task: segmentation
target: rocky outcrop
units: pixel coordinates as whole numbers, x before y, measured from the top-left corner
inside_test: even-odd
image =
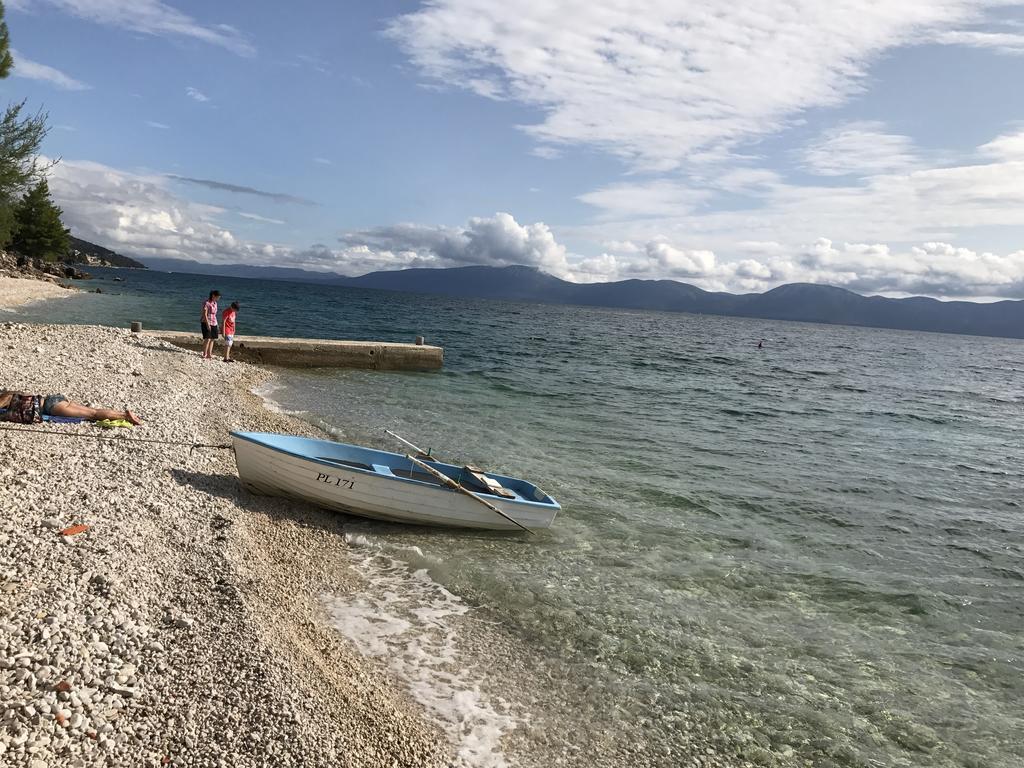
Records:
[[[90,279],[91,275],[70,264],[54,262],[47,262],[40,259],[31,259],[25,256],[12,252],[0,251],[0,276],[45,280],[56,283],[62,280],[75,280]]]

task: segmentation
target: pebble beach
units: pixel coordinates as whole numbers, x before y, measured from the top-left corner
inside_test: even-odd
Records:
[[[42,393],[61,392],[73,401],[114,408],[130,407],[145,422],[137,428],[105,430],[90,424],[6,425],[0,441],[0,765],[25,768],[102,766],[439,766],[449,764],[448,743],[381,668],[360,656],[325,620],[319,595],[359,591],[359,579],[336,554],[346,543],[338,517],[311,507],[250,495],[239,486],[230,449],[200,448],[190,454],[189,444],[224,445],[233,428],[310,434],[314,427],[266,409],[253,391],[272,374],[247,364],[227,365],[121,329],[5,322],[0,313],[0,387]],[[0,287],[0,308],[64,290],[48,283],[6,279]]]

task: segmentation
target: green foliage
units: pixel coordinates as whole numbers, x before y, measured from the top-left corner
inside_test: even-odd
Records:
[[[47,181],[43,178],[25,194],[14,210],[16,230],[12,245],[17,252],[32,258],[40,258],[50,261],[62,259],[67,255],[69,247],[69,233],[61,221],[61,210],[51,201]]]
[[[47,133],[46,116],[42,112],[22,118],[23,102],[7,106],[0,123],[0,247],[7,246],[14,233],[14,218],[11,211],[17,205],[17,199],[30,184],[39,180],[50,166],[41,165],[37,156],[41,142]]]
[[[37,157],[41,144],[48,131],[45,114],[39,112],[34,115],[22,116],[25,101],[6,106],[0,121],[0,247],[4,247],[11,242],[22,217],[19,211],[25,202],[18,203],[18,197],[33,183],[45,180],[45,173],[51,165],[42,165]],[[4,17],[4,6],[0,1],[0,79],[8,77],[14,64],[10,50],[9,32]],[[48,189],[44,187],[44,199],[49,202]],[[58,225],[60,209],[55,209]]]
[[[14,64],[10,49],[9,32],[4,17],[4,8],[2,2],[0,2],[0,79],[8,77]]]

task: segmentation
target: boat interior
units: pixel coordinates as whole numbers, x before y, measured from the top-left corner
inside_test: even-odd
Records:
[[[491,478],[498,487],[482,481],[476,476],[480,473],[465,467],[458,475],[452,476],[451,472],[445,471],[444,465],[438,465],[437,469],[450,477],[468,490],[481,495],[508,498],[524,498],[528,500],[543,501],[547,494],[542,494],[540,499],[531,498],[540,490],[528,483],[522,483],[531,489],[530,496],[522,496],[516,489],[508,487]],[[417,481],[440,486],[442,481],[430,474],[414,466],[406,468],[377,464],[369,465],[358,461],[322,456],[316,456],[319,460],[339,465]]]

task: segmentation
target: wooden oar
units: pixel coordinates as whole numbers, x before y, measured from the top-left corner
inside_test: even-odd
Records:
[[[445,485],[453,489],[469,496],[515,525],[532,535],[534,532],[511,517],[486,500],[461,485],[439,471],[409,454],[406,454],[406,458],[438,479]]]
[[[417,446],[399,435],[388,429],[384,429],[386,434],[398,440],[410,448],[417,452],[418,455],[425,456],[430,456],[430,452],[429,450],[425,452]]]

